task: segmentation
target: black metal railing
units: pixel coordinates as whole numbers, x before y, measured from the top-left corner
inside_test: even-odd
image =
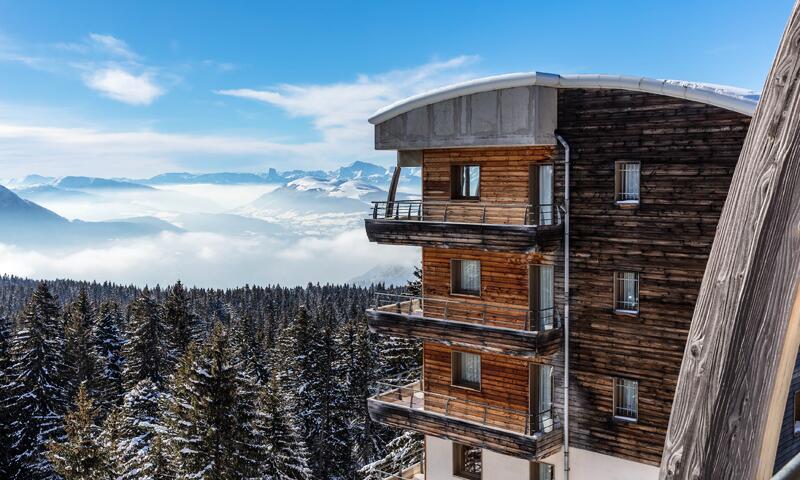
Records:
[[[466,201],[439,201],[402,200],[398,201],[373,201],[369,215],[371,219],[409,221],[421,221],[462,223],[541,226],[560,225],[563,219],[563,208],[558,204],[511,204],[489,203]]]
[[[514,432],[521,435],[532,436],[553,431],[561,427],[559,418],[552,407],[535,413],[510,408],[491,405],[484,403],[437,393],[429,392],[422,389],[421,382],[417,381],[406,385],[396,385],[379,381],[378,385],[383,388],[383,392],[373,396],[372,400],[394,405],[398,405],[409,409],[432,413],[477,424],[483,427],[496,428]]]
[[[557,307],[552,307],[533,311],[525,308],[476,302],[381,292],[376,292],[374,298],[373,306],[375,310],[454,321],[480,324],[526,331],[541,331],[561,328],[561,318]]]

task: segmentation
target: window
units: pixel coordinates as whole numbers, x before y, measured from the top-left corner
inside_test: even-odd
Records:
[[[614,378],[613,408],[614,417],[620,419],[632,421],[638,420],[638,381],[620,378]]]
[[[614,277],[614,310],[618,312],[627,313],[639,313],[639,272],[615,272]]]
[[[554,270],[552,265],[529,265],[529,297],[531,329],[537,331],[550,330],[558,326],[556,323],[557,318],[554,301]]]
[[[480,167],[477,165],[456,165],[451,167],[451,199],[479,199],[480,195]]]
[[[479,390],[481,385],[481,359],[480,355],[466,352],[452,352],[451,358],[452,376],[452,385],[464,387]]]
[[[554,204],[554,168],[553,164],[534,164],[530,166],[530,200],[532,204],[530,223],[536,225],[553,225],[556,221],[556,210]]]
[[[530,480],[555,480],[554,469],[553,465],[543,463],[535,462],[530,462]]]
[[[638,204],[640,199],[640,162],[624,161],[618,161],[615,165],[615,202],[622,204]]]
[[[479,260],[454,260],[451,261],[451,292],[457,294],[480,296],[481,278],[481,265]]]
[[[482,452],[480,448],[453,443],[453,474],[458,477],[473,480],[478,480],[482,478]]]
[[[794,432],[795,436],[800,436],[800,391],[794,392],[794,413],[793,417],[794,421]]]

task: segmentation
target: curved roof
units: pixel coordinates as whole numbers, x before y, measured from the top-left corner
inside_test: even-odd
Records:
[[[747,115],[752,117],[757,103],[757,94],[737,88],[672,80],[660,80],[643,77],[612,75],[583,74],[579,75],[562,75],[539,72],[516,73],[487,77],[448,86],[413,96],[394,103],[377,111],[368,121],[373,124],[380,123],[419,107],[461,96],[501,89],[535,85],[559,88],[586,88],[619,89],[651,93],[680,98],[716,106]]]

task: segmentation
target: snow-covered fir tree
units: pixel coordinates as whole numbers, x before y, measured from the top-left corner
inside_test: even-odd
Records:
[[[423,438],[420,434],[410,431],[398,431],[396,437],[389,442],[386,446],[386,454],[381,458],[362,467],[359,473],[364,480],[384,480],[389,475],[395,475],[399,477],[402,471],[410,466],[423,460],[422,452],[424,447]]]
[[[120,329],[122,317],[119,306],[116,301],[105,301],[100,306],[92,333],[94,349],[94,354],[97,360],[97,377],[95,381],[97,403],[102,413],[106,413],[114,406],[120,403],[125,391],[123,387],[122,370],[123,366],[122,349],[124,341]]]
[[[150,468],[148,454],[150,450],[153,438],[157,435],[160,429],[160,405],[162,394],[159,390],[159,386],[149,379],[141,381],[125,395],[119,415],[118,435],[119,441],[117,448],[118,461],[121,472],[118,480],[150,480],[149,472]]]
[[[11,414],[11,401],[10,388],[12,380],[11,374],[10,339],[11,328],[9,318],[0,312],[0,478],[9,478],[11,474],[11,465],[12,456],[11,448],[13,437],[13,432],[11,425],[13,418]]]
[[[168,290],[163,309],[163,320],[165,325],[167,357],[167,363],[171,366],[175,365],[196,336],[194,315],[189,294],[179,280]]]
[[[91,480],[111,478],[111,473],[107,469],[107,465],[104,458],[104,450],[99,435],[100,430],[95,422],[97,413],[87,392],[86,386],[82,383],[77,390],[75,409],[67,413],[64,418],[66,437],[63,441],[49,444],[49,453],[48,457],[53,465],[53,469],[65,480]]]
[[[252,389],[253,380],[237,367],[235,352],[224,327],[218,323],[197,353],[192,349],[183,357],[174,376],[170,394],[166,402],[165,425],[178,478],[207,479],[250,478],[259,475],[258,448],[254,437],[255,425],[255,400]]]
[[[159,306],[152,298],[149,290],[146,286],[141,293],[131,305],[127,331],[127,340],[123,348],[124,365],[123,376],[125,386],[128,391],[143,380],[149,380],[159,385],[162,381],[165,364],[165,329],[160,317]]]
[[[86,290],[82,288],[77,298],[67,306],[64,317],[65,357],[65,363],[69,376],[67,385],[69,397],[73,398],[78,389],[82,385],[87,389],[90,395],[97,395],[97,382],[99,378],[97,374],[98,362],[95,347],[93,343],[94,309],[88,297]]]
[[[20,479],[44,479],[57,478],[45,454],[48,441],[59,438],[61,430],[61,416],[66,405],[63,332],[59,306],[45,283],[39,283],[19,317],[10,342],[11,373],[10,394],[10,411],[12,418],[11,428],[14,433],[11,449],[12,455],[12,467],[9,478]]]
[[[299,436],[290,410],[286,408],[285,399],[278,375],[274,374],[263,390],[259,400],[256,423],[256,437],[258,441],[260,456],[260,473],[264,480],[310,480],[312,476],[307,464],[308,460],[308,454],[302,441]]]

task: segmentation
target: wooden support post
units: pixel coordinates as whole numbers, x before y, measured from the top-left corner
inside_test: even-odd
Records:
[[[661,464],[661,479],[766,479],[771,477],[791,374],[800,342],[800,3],[796,3],[792,12],[743,147],[717,231],[696,306],[685,351]]]

